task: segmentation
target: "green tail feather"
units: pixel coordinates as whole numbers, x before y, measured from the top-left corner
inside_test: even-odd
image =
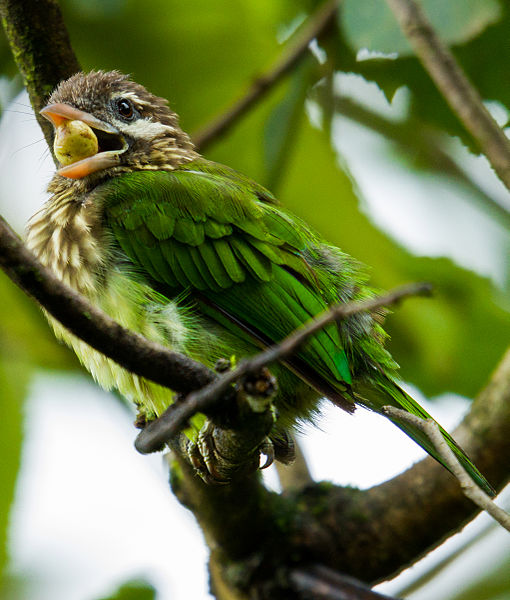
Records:
[[[357,396],[356,401],[370,409],[382,414],[382,407],[388,405],[402,409],[414,415],[427,419],[431,417],[415,400],[390,379],[381,374],[378,381],[368,383],[358,382],[354,387]],[[495,491],[465,453],[450,435],[438,424],[440,430],[446,441],[464,468],[476,484],[490,496],[495,496]],[[443,461],[426,435],[418,428],[394,418],[389,419],[440,463],[447,468]]]

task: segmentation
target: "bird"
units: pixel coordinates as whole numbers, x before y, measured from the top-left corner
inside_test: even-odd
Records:
[[[49,201],[28,221],[26,245],[61,280],[127,328],[211,367],[226,357],[244,358],[276,343],[332,305],[374,297],[362,265],[325,240],[307,224],[284,209],[272,193],[243,174],[201,156],[166,101],[119,71],[78,72],[57,86],[40,113],[54,125],[54,152],[60,164],[48,187]],[[279,384],[274,402],[277,415],[272,438],[288,435],[300,422],[316,419],[322,397],[328,399],[350,414],[359,405],[381,414],[387,404],[423,418],[431,417],[398,383],[398,366],[384,345],[386,335],[381,312],[359,312],[314,334],[295,354],[272,368]],[[156,419],[176,398],[172,391],[128,371],[82,341],[48,315],[56,335],[70,346],[97,382],[105,389],[115,389],[135,404],[144,422]],[[488,493],[494,494],[489,483],[451,436],[441,427],[442,436],[473,480]],[[390,419],[440,463],[445,464],[435,447],[417,427],[397,418]]]

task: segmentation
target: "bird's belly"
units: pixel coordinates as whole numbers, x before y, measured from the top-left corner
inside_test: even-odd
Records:
[[[110,275],[104,289],[97,290],[92,302],[121,325],[153,341],[171,348],[176,351],[183,351],[186,343],[187,332],[177,305],[156,293],[145,284],[119,271]],[[80,361],[102,387],[107,390],[116,389],[129,400],[133,401],[142,413],[149,419],[159,415],[171,404],[173,396],[172,391],[128,371],[72,334],[53,318],[48,317],[56,335],[74,350]]]

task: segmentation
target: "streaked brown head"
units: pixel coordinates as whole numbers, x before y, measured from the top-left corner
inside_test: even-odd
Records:
[[[40,113],[52,122],[56,130],[55,147],[56,156],[64,166],[56,172],[60,175],[73,179],[82,179],[99,171],[113,175],[132,170],[169,170],[198,156],[194,151],[189,136],[180,129],[177,115],[169,108],[166,100],[150,93],[144,87],[117,71],[95,71],[88,73],[78,73],[59,84],[49,99],[48,104]]]

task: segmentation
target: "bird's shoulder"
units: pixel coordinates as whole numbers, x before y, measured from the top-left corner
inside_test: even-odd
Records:
[[[269,281],[274,278],[274,265],[286,266],[313,284],[314,274],[302,255],[306,242],[306,233],[292,218],[277,207],[273,196],[261,186],[230,168],[204,160],[191,162],[174,171],[137,171],[114,178],[98,187],[95,192],[103,205],[105,224],[116,242],[131,261],[158,281],[173,288],[190,288],[218,291],[248,280]]]
[[[117,242],[132,263],[166,290],[186,290],[199,300],[203,312],[227,328],[243,332],[258,343],[272,343],[283,338],[303,323],[325,310],[328,304],[337,300],[332,258],[325,264],[320,238],[303,222],[282,210],[264,188],[232,170],[214,163],[200,162],[169,172],[133,173],[122,177],[108,189],[105,200],[107,223]],[[303,359],[334,386],[351,380],[348,364],[337,327],[333,325],[316,335],[304,352]]]

